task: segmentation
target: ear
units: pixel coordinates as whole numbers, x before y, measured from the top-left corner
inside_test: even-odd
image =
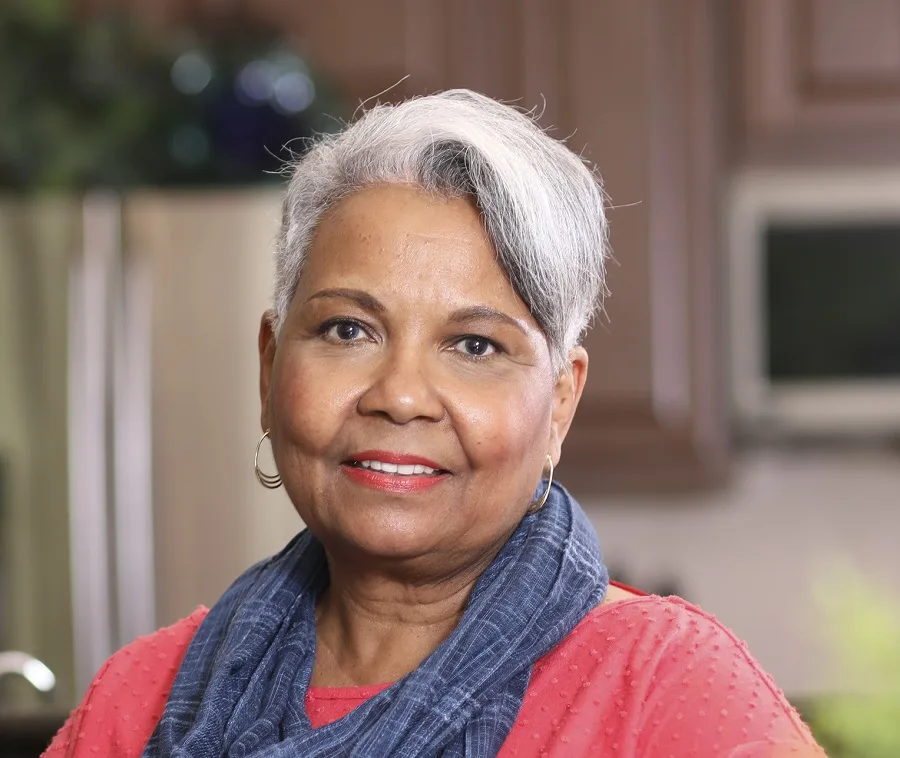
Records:
[[[276,341],[274,329],[275,317],[274,311],[268,310],[262,314],[258,338],[258,347],[260,367],[260,391],[261,413],[260,421],[263,433],[270,428],[270,386],[276,350]]]
[[[580,345],[569,351],[569,365],[560,372],[554,387],[554,399],[548,452],[556,465],[560,459],[562,445],[570,427],[584,388],[588,369],[588,354]]]

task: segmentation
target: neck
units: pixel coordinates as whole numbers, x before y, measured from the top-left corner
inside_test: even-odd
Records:
[[[337,687],[391,683],[412,671],[447,638],[459,623],[475,583],[494,555],[464,568],[426,579],[419,575],[413,580],[391,573],[342,569],[342,562],[333,560],[329,554],[330,585],[318,602],[316,613],[317,649],[311,685]]]

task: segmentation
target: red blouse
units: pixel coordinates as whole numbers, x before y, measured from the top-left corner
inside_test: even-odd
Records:
[[[769,758],[794,755],[822,756],[809,732],[768,675],[761,670],[742,643],[712,617],[678,598],[635,597],[596,607],[558,646],[537,662],[519,715],[499,754],[505,758],[533,756],[607,756],[668,758]],[[137,640],[116,653],[98,673],[83,700],[54,739],[44,756],[139,758],[157,723],[186,648],[207,611],[202,608],[171,627]],[[388,685],[344,688],[311,687],[305,705],[314,728],[337,720]]]

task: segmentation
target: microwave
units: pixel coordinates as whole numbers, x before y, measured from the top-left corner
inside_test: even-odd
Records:
[[[734,177],[727,193],[727,288],[723,299],[726,312],[729,380],[733,417],[741,431],[790,435],[868,435],[896,437],[900,434],[900,168],[896,169],[840,170],[805,169],[745,171]]]

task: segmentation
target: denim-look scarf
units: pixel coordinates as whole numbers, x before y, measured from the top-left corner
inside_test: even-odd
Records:
[[[144,753],[144,757],[223,758],[276,758],[354,756],[369,758],[418,758],[422,756],[495,757],[520,711],[534,662],[556,646],[604,596],[609,581],[594,531],[580,507],[563,488],[554,484],[547,502],[537,514],[526,517],[476,583],[458,627],[418,668],[335,722],[313,729],[304,707],[315,656],[315,602],[329,581],[324,551],[318,540],[305,530],[280,553],[250,569],[230,587],[201,624],[182,661],[162,717]]]

